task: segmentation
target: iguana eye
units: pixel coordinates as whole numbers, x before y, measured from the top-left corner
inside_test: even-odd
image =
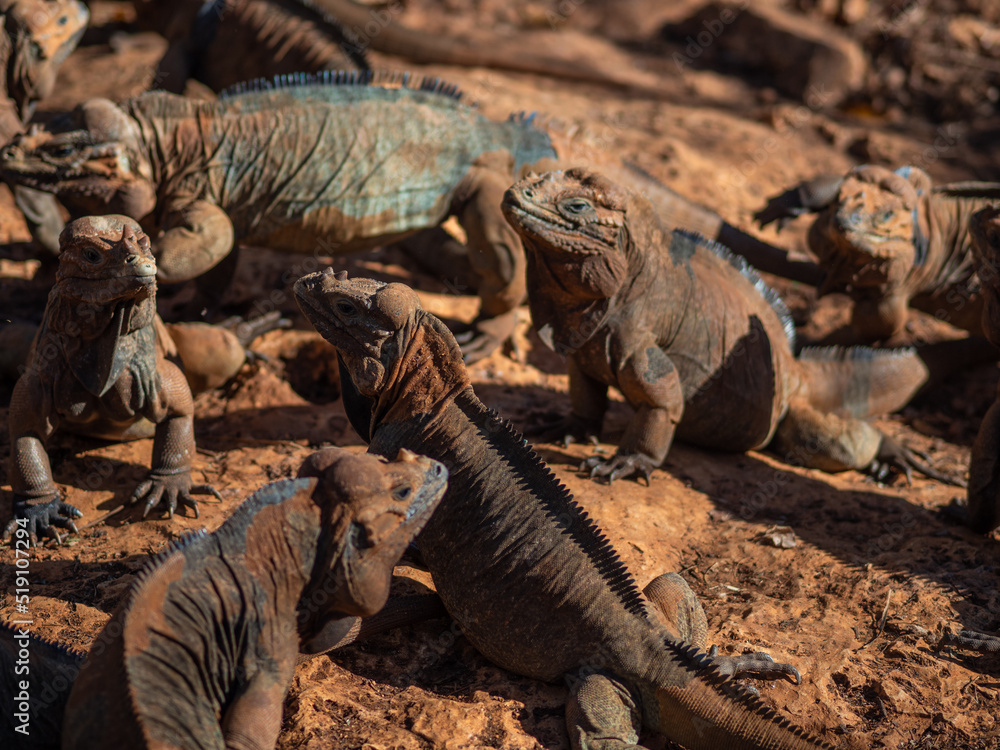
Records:
[[[592,209],[592,204],[588,200],[581,198],[574,198],[563,202],[561,206],[566,213],[575,214],[582,214]]]
[[[353,316],[356,312],[355,306],[349,302],[341,300],[336,303],[336,310],[341,314],[345,316]]]
[[[394,499],[401,502],[406,502],[412,494],[412,487],[409,485],[403,485],[394,489],[392,492]]]
[[[96,250],[92,248],[88,248],[83,251],[83,256],[86,261],[92,264],[97,264],[101,262],[102,258],[101,254]]]
[[[53,147],[49,150],[51,155],[60,158],[71,156],[74,150],[71,145],[62,145]]]
[[[876,221],[880,224],[884,224],[889,222],[893,216],[893,212],[890,210],[886,210],[877,216]]]

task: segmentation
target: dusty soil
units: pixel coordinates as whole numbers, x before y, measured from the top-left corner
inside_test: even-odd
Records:
[[[836,745],[851,748],[1000,748],[1000,658],[933,650],[944,629],[1000,630],[999,539],[974,536],[943,511],[962,491],[922,478],[883,486],[856,472],[835,475],[786,466],[764,452],[730,456],[677,444],[648,487],[632,482],[597,484],[576,474],[575,466],[594,451],[612,451],[631,412],[618,401],[598,447],[541,445],[540,452],[606,531],[641,585],[665,570],[680,570],[706,605],[712,641],[731,654],[760,649],[801,669],[804,684],[758,683],[764,702]],[[998,179],[994,107],[947,97],[915,73],[888,98],[876,65],[863,90],[837,110],[811,108],[753,80],[704,68],[676,67],[659,29],[668,19],[684,17],[694,3],[423,0],[405,6],[404,22],[427,30],[495,34],[511,44],[539,44],[661,80],[674,95],[657,101],[592,86],[489,70],[434,67],[421,69],[458,82],[491,117],[522,109],[554,114],[574,137],[635,161],[667,183],[745,228],[765,196],[821,171],[842,171],[860,160],[889,164],[917,163],[938,179]],[[248,366],[228,388],[198,398],[196,478],[221,490],[222,503],[203,502],[201,516],[138,520],[130,510],[116,511],[149,466],[151,440],[116,446],[72,439],[50,451],[56,479],[89,526],[65,546],[40,548],[31,558],[31,614],[36,632],[84,647],[93,639],[150,555],[189,529],[217,527],[246,496],[265,482],[291,475],[311,449],[332,444],[364,450],[341,410],[329,350],[296,311],[286,281],[329,261],[254,250],[243,254],[238,282],[226,302],[232,311],[255,314],[277,306],[295,319],[295,330],[267,334],[256,346],[271,362]],[[568,748],[562,715],[566,690],[509,674],[479,657],[450,621],[439,620],[387,635],[299,667],[286,704],[280,748]],[[93,2],[95,27],[66,65],[57,94],[41,108],[43,117],[88,96],[127,97],[149,84],[163,43],[154,36],[132,34],[129,3]],[[980,417],[994,397],[996,367],[972,370],[878,425],[955,475],[964,474]],[[526,311],[514,357],[499,352],[471,369],[480,398],[523,428],[569,408],[563,364],[530,333]],[[934,62],[918,55],[968,33],[942,37],[952,13],[977,14],[977,3],[918,2],[910,15],[888,4],[844,2],[798,2],[808,23],[835,22],[856,40],[870,41],[880,19],[894,23],[877,55],[900,54],[899,39],[909,29],[913,71]],[[37,320],[46,294],[46,270],[26,257],[24,226],[0,187],[1,312]],[[450,320],[469,320],[476,299],[448,293],[453,280],[431,278],[389,250],[334,263],[355,273],[413,283],[429,309]],[[835,296],[817,303],[811,289],[775,280],[811,339],[845,321],[848,302]],[[972,93],[995,86],[995,50],[982,32],[963,82]],[[12,616],[13,555],[0,550],[0,607]],[[804,220],[781,233],[763,235],[796,252],[804,251]],[[950,335],[931,321],[917,317],[911,336]],[[426,576],[400,567],[402,589],[431,585]],[[10,447],[2,430],[0,464],[5,469]],[[980,17],[996,35],[996,13]],[[405,63],[376,55],[379,63],[399,68]]]

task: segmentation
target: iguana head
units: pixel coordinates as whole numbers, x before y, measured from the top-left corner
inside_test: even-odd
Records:
[[[989,206],[974,213],[970,218],[969,231],[977,275],[981,281],[985,300],[983,315],[983,330],[989,340],[1000,347],[1000,206]]]
[[[115,383],[125,369],[132,366],[137,356],[151,355],[144,349],[155,345],[155,315],[156,267],[148,238],[135,221],[127,217],[113,215],[84,217],[67,224],[60,236],[60,253],[56,281],[49,295],[43,328],[58,337],[62,355],[78,380],[93,394],[101,397]],[[140,366],[132,375],[143,382],[143,392],[156,393],[158,380],[155,369]]]
[[[58,68],[78,44],[89,19],[89,12],[84,4],[75,0],[0,0],[0,22],[10,42],[10,59],[6,62],[8,95],[16,102],[22,122],[30,117],[34,103],[50,94],[54,85]]]
[[[149,238],[135,221],[126,216],[109,215],[83,217],[67,224],[60,236],[60,252],[55,289],[64,297],[102,304],[106,304],[117,300],[149,297],[156,293],[156,267]]]
[[[404,404],[413,412],[433,409],[440,395],[465,386],[469,381],[457,342],[442,322],[422,309],[417,296],[409,287],[398,283],[386,283],[364,278],[347,279],[347,272],[328,269],[299,278],[293,290],[301,309],[324,338],[337,349],[341,373],[342,398],[351,424],[365,440],[370,440],[373,427],[393,404]],[[399,398],[412,379],[422,379],[422,392],[406,392],[406,398]],[[431,376],[420,378],[424,369],[432,370]]]
[[[389,284],[365,278],[348,279],[345,271],[337,273],[329,269],[303,277],[294,285],[294,293],[303,311],[321,335],[337,349],[343,363],[349,371],[354,385],[363,396],[372,397],[383,388],[390,369],[400,350],[404,332],[420,308],[419,299],[409,287],[396,283]]]
[[[29,132],[20,134],[0,152],[0,176],[12,182],[55,194],[74,212],[119,213],[138,219],[150,213],[156,205],[156,194],[149,163],[142,148],[138,125],[126,112],[108,100],[96,98],[79,105],[72,113],[54,120],[45,128],[32,128]]]
[[[818,216],[810,233],[818,233],[823,237],[809,243],[820,256],[819,262],[826,272],[826,278],[821,288],[821,293],[862,289],[893,287],[902,282],[914,267],[923,263],[927,252],[926,230],[921,227],[921,197],[931,191],[931,179],[925,172],[914,167],[905,167],[895,172],[883,167],[864,165],[851,170],[844,178],[835,202]]]
[[[427,522],[446,490],[448,473],[443,464],[401,448],[395,460],[390,462],[370,454],[353,454],[338,448],[330,448],[311,455],[300,469],[299,476],[319,478],[313,498],[322,507],[324,535],[321,543],[328,546],[317,557],[312,589],[304,592],[303,601],[321,601],[314,593],[318,587],[329,595],[313,614],[320,623],[331,613],[368,617],[382,608],[388,598],[392,572],[405,549]]]
[[[651,234],[663,231],[648,203],[596,173],[580,169],[529,176],[507,189],[502,202],[502,209],[507,220],[521,237],[526,252],[529,299],[533,320],[543,339],[557,351],[568,353],[577,348],[591,336],[609,310],[610,302],[629,281],[631,263],[637,257],[636,246],[657,242]]]

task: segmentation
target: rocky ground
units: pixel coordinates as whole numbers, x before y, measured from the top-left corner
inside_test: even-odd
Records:
[[[670,185],[746,229],[764,197],[822,171],[840,172],[859,162],[919,165],[938,180],[999,178],[995,106],[1000,66],[1000,11],[987,0],[920,0],[910,3],[821,0],[753,4],[764,25],[749,42],[736,22],[712,34],[715,5],[600,0],[414,0],[391,7],[401,21],[430,32],[491,36],[514,48],[544,48],[598,63],[662,92],[659,98],[537,76],[444,67],[420,68],[459,83],[491,117],[527,109],[555,115],[566,135],[634,161]],[[631,411],[617,401],[599,447],[540,445],[538,450],[606,531],[641,585],[665,570],[681,571],[706,606],[712,642],[729,654],[761,649],[800,668],[804,684],[758,683],[764,702],[832,743],[847,748],[1000,748],[1000,659],[932,648],[945,629],[1000,630],[999,539],[972,535],[943,511],[962,491],[921,477],[882,486],[854,471],[834,476],[786,466],[767,453],[725,455],[678,444],[647,486],[624,480],[610,486],[579,477],[574,467],[593,451],[612,451]],[[217,527],[246,496],[265,482],[293,474],[304,455],[325,444],[364,448],[341,409],[329,350],[296,311],[285,280],[324,264],[415,285],[429,309],[450,320],[470,320],[476,299],[449,293],[452,280],[428,277],[390,249],[353,259],[304,258],[253,249],[244,254],[228,308],[252,314],[276,307],[293,317],[295,329],[267,334],[256,346],[270,361],[246,367],[227,389],[198,397],[196,478],[221,489],[222,503],[203,502],[201,518],[147,519],[117,509],[148,467],[152,440],[110,446],[76,439],[59,444],[50,452],[56,479],[89,525],[66,546],[41,548],[31,557],[32,613],[36,632],[86,647],[151,555],[189,529]],[[301,665],[288,696],[279,748],[568,748],[562,715],[566,690],[509,674],[479,657],[451,622],[439,619]],[[154,35],[135,33],[129,3],[93,2],[94,27],[64,68],[57,94],[40,108],[42,118],[95,94],[123,99],[149,85],[164,42]],[[926,451],[945,472],[963,475],[980,418],[994,398],[996,367],[969,371],[878,425],[905,444]],[[526,309],[517,347],[471,367],[480,398],[524,429],[569,408],[563,364],[530,333]],[[41,311],[47,271],[27,256],[26,232],[4,188],[0,192],[0,261],[0,312]],[[810,288],[776,280],[809,339],[846,321],[846,298],[817,299]],[[811,78],[756,53],[773,45],[760,33],[806,38],[805,53],[830,63],[809,69]],[[795,252],[804,252],[805,221],[761,235]],[[0,608],[11,617],[13,553],[0,550]],[[916,315],[910,336],[956,335]],[[400,567],[401,589],[430,586],[428,577]],[[5,468],[10,446],[0,431],[0,465]],[[405,62],[376,54],[378,63],[399,69]]]

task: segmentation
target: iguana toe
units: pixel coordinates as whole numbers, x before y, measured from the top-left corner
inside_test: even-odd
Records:
[[[906,478],[908,485],[912,483],[912,471],[916,470],[927,477],[953,486],[966,487],[966,482],[963,478],[950,476],[934,468],[931,464],[929,455],[906,447],[887,436],[883,435],[878,453],[865,471],[879,482],[884,482],[890,477],[893,470],[902,472]]]
[[[30,505],[24,503],[15,507],[15,516],[6,527],[3,534],[3,540],[7,541],[13,536],[18,526],[26,527],[32,545],[37,547],[40,536],[45,536],[55,539],[57,544],[61,544],[64,537],[58,533],[58,528],[64,528],[74,533],[79,533],[73,519],[83,517],[82,512],[74,506],[64,502],[57,496],[48,502]]]
[[[141,518],[146,517],[151,510],[161,504],[166,506],[168,517],[172,519],[178,505],[190,507],[193,511],[195,518],[200,518],[199,502],[192,496],[198,494],[211,494],[221,501],[221,494],[208,484],[190,485],[190,475],[186,472],[168,475],[151,474],[149,478],[140,484],[133,493],[130,505],[146,499]]]
[[[561,417],[548,423],[531,428],[525,430],[525,435],[532,438],[534,442],[561,444],[564,448],[576,442],[596,442],[600,429],[600,423],[584,419],[572,413],[569,417]]]
[[[644,478],[648,487],[651,473],[658,466],[653,460],[646,456],[639,454],[625,454],[619,453],[610,459],[606,459],[599,456],[593,456],[585,460],[581,465],[579,471],[589,473],[590,479],[596,479],[600,477],[607,477],[610,484],[617,479],[627,478],[636,475],[637,482],[639,477]]]
[[[735,656],[719,656],[717,646],[713,646],[709,652],[710,658],[721,674],[734,679],[751,678],[766,680],[778,680],[786,677],[796,685],[801,684],[801,673],[791,664],[777,663],[767,654],[758,652],[743,654]]]

